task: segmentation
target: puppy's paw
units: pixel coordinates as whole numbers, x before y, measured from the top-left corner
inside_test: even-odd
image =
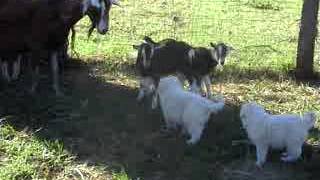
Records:
[[[285,158],[286,156],[287,158],[288,154],[287,152],[282,152],[281,155],[281,157]]]
[[[286,155],[285,157],[281,157],[280,160],[284,162],[288,162],[288,157]]]
[[[258,161],[255,163],[257,168],[260,170],[263,168],[263,162]]]
[[[288,163],[293,162],[294,162],[298,159],[295,157],[293,157],[288,155],[285,157],[281,157],[281,159],[280,157],[281,161],[286,162],[290,162]]]
[[[168,127],[164,125],[165,126],[161,126],[160,128],[160,132],[163,133],[169,133],[170,131],[170,129]]]
[[[189,140],[188,139],[186,143],[189,145],[193,145],[197,142],[193,139],[191,137]]]

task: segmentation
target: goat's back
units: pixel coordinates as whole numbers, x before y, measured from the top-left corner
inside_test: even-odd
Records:
[[[186,43],[181,41],[171,40],[173,39],[166,39],[168,40],[164,40],[159,43],[159,48],[155,48],[154,54],[150,61],[152,61],[150,71],[155,74],[161,75],[174,73],[178,71],[183,71],[189,67],[187,66],[190,66],[188,59],[188,55],[189,49],[190,51],[192,47]]]
[[[196,74],[201,76],[206,75],[211,71],[211,69],[218,65],[217,61],[214,59],[213,58],[211,54],[210,49],[205,48],[201,47],[196,47],[198,48],[194,48],[195,52],[195,56],[192,61],[192,73]]]

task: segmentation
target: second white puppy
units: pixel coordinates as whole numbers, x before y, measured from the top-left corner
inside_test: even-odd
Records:
[[[166,124],[167,128],[174,128],[178,125],[182,127],[183,131],[188,133],[191,137],[187,141],[188,144],[193,144],[199,141],[201,137],[204,128],[209,119],[211,113],[216,113],[222,110],[224,106],[224,100],[220,98],[219,102],[214,102],[199,95],[188,91],[185,91],[181,83],[178,78],[173,76],[168,76],[170,77],[161,78],[157,90],[157,94],[160,100],[160,104]],[[157,101],[157,98],[153,98],[153,101]],[[157,104],[157,102],[153,102],[153,104]]]
[[[303,116],[287,114],[279,115],[273,115],[269,114],[265,111],[263,107],[253,102],[241,105],[240,116],[243,126],[247,132],[249,138],[256,147],[256,151],[257,159],[256,163],[260,168],[266,160],[267,153],[269,148],[281,149],[285,148],[287,153],[283,153],[282,161],[289,162],[296,161],[300,157],[302,150],[302,146],[308,134],[308,130],[313,127],[316,119],[315,113],[311,112],[306,112]]]

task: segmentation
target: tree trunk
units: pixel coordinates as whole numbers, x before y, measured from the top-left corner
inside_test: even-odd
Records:
[[[310,78],[314,77],[313,64],[314,50],[315,40],[317,33],[317,20],[319,4],[319,0],[304,0],[303,9],[302,7],[301,23],[300,27],[298,47],[297,51],[296,68],[296,76],[299,78]]]

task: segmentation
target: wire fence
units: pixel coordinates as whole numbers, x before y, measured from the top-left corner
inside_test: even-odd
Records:
[[[106,36],[95,36],[92,41],[84,41],[86,35],[79,33],[77,45],[81,54],[92,56],[100,55],[112,58],[127,57],[133,50],[132,45],[141,42],[142,38],[146,35],[150,36],[156,40],[160,40],[166,38],[173,38],[185,41],[196,46],[208,46],[210,42],[215,42],[222,41],[232,46],[237,50],[231,58],[229,64],[235,63],[241,67],[257,68],[257,67],[286,70],[295,66],[300,17],[301,13],[301,9],[303,1],[299,0],[191,0],[187,1],[183,0],[123,0],[121,8],[112,8],[110,15],[110,33]],[[80,23],[78,26],[78,31],[85,31],[86,28],[80,28],[87,23]]]
[[[317,30],[317,35],[315,43],[314,58],[314,62],[315,70],[316,72],[320,72],[320,38],[319,33],[320,35],[319,28]],[[318,12],[318,22],[320,19],[320,12]],[[319,23],[318,23],[317,27],[319,27]]]

